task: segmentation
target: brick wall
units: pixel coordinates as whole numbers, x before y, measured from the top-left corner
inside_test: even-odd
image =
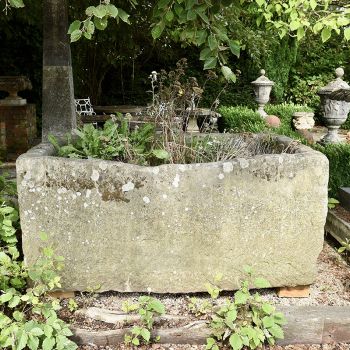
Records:
[[[0,159],[3,161],[9,161],[14,160],[21,154],[26,152],[32,146],[37,134],[36,125],[36,114],[35,105],[31,104],[20,106],[0,106]]]

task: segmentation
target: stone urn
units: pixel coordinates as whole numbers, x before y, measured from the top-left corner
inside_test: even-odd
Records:
[[[265,70],[261,69],[263,70],[260,71],[261,75],[258,79],[250,83],[253,85],[255,96],[255,100],[258,104],[258,111],[257,111],[263,118],[267,118],[267,114],[264,110],[264,106],[269,102],[271,90],[274,85],[274,82],[268,79],[265,75]]]
[[[312,112],[295,112],[293,115],[293,125],[296,130],[308,130],[313,128],[315,124],[314,117],[314,113]]]
[[[27,77],[23,76],[0,76],[0,91],[5,91],[10,94],[4,99],[0,100],[0,105],[5,106],[19,106],[26,105],[27,101],[16,94],[22,90],[32,89],[32,85],[30,81]]]
[[[337,100],[331,99],[331,94],[336,91],[340,89],[350,90],[350,86],[341,78],[344,76],[344,70],[341,68],[337,68],[335,72],[337,78],[331,82],[326,86],[318,91],[318,93],[321,99],[321,107],[322,115],[325,125],[328,129],[328,133],[322,138],[321,143],[326,144],[333,143],[337,143],[342,142],[338,134],[338,130],[340,127],[346,120],[350,110],[350,103],[343,100]]]

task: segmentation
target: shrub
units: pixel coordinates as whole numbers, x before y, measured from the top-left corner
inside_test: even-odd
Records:
[[[238,106],[236,107],[221,107],[219,112],[223,117],[218,119],[219,127],[220,132],[226,131],[231,132],[249,132],[256,133],[263,132],[266,128],[265,122],[258,113],[246,107],[242,106]]]
[[[279,117],[281,121],[281,127],[273,129],[268,128],[265,122],[258,113],[246,107],[241,106],[237,107],[222,107],[219,111],[223,117],[219,119],[219,131],[240,132],[249,132],[256,133],[269,131],[274,133],[287,136],[302,142],[306,142],[304,138],[292,129],[292,117],[295,112],[306,111],[313,111],[309,107],[301,105],[296,105],[291,103],[289,104],[267,105],[265,109],[269,115],[275,115]]]
[[[350,144],[340,143],[342,144],[330,144],[325,146],[315,145],[315,149],[321,152],[326,155],[329,161],[329,197],[338,197],[338,191],[339,187],[350,186],[350,174],[349,170],[350,164]]]

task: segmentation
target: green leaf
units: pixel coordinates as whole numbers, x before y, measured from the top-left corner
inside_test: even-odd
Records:
[[[152,153],[156,158],[161,159],[169,159],[170,157],[169,153],[165,150],[161,149],[156,149],[152,151]]]
[[[53,332],[53,328],[49,325],[45,324],[44,327],[44,333],[47,338],[50,338],[51,337]]]
[[[234,294],[235,300],[235,304],[238,305],[245,304],[247,301],[249,297],[249,294],[244,292],[240,290],[239,290]]]
[[[234,82],[236,82],[236,76],[228,66],[223,66],[222,65],[221,70],[226,80]]]
[[[310,0],[310,6],[313,11],[317,6],[317,0]]]
[[[212,349],[213,345],[217,343],[216,342],[214,338],[207,338],[206,341],[206,348],[204,349],[208,350]]]
[[[140,344],[140,342],[138,338],[133,338],[132,340],[132,344],[136,346],[139,346]]]
[[[50,338],[45,338],[42,344],[42,350],[52,350],[54,348],[55,344],[55,339],[52,337],[48,337]]]
[[[259,7],[263,7],[262,6],[265,2],[265,0],[255,0]]]
[[[149,304],[149,309],[150,309],[160,314],[164,314],[165,312],[165,306],[159,300],[155,299],[153,299]]]
[[[108,4],[107,6],[106,4],[108,14],[112,17],[115,18],[118,16],[119,12],[118,8],[114,5],[112,4]]]
[[[30,335],[31,334],[34,336],[40,336],[44,334],[43,330],[41,328],[37,327],[34,327],[36,328],[32,328],[30,331]]]
[[[17,334],[17,347],[14,349],[19,350],[20,350],[24,349],[27,345],[28,337],[27,333],[22,329]]]
[[[229,342],[233,350],[239,350],[243,348],[243,343],[241,337],[236,333],[235,333],[231,335],[229,339]]]
[[[301,24],[299,21],[295,20],[291,22],[290,25],[290,30],[293,31],[297,30],[300,26]]]
[[[17,306],[21,301],[21,298],[20,297],[16,295],[17,296],[14,296],[8,304],[8,307],[13,308]]]
[[[2,304],[6,302],[7,302],[12,299],[13,295],[14,294],[10,291],[8,291],[8,292],[1,295],[0,298],[0,303],[2,303]]]
[[[324,27],[321,33],[321,36],[322,42],[326,42],[331,36],[331,29],[328,27]]]
[[[269,315],[273,312],[274,312],[275,308],[275,307],[268,303],[263,303],[262,305],[262,309],[265,313]]]
[[[303,27],[299,27],[297,31],[297,40],[300,41],[305,35],[305,31]]]
[[[153,39],[158,39],[161,35],[165,27],[164,22],[160,21],[162,22],[160,22],[153,27],[151,31],[151,36],[152,34]]]
[[[23,0],[9,0],[9,2],[12,7],[19,8],[23,8],[25,6],[23,2]]]
[[[174,13],[170,10],[166,13],[165,18],[168,22],[171,22],[174,18]]]
[[[282,329],[279,325],[275,324],[272,327],[268,328],[268,331],[276,338],[280,339],[284,339],[284,333]]]
[[[209,34],[208,40],[208,44],[211,51],[214,51],[216,48],[217,50],[218,44],[217,40],[215,36],[216,35],[211,34],[210,36]]]
[[[94,13],[95,9],[95,6],[89,6],[86,10],[85,12],[87,16],[91,17]]]
[[[107,15],[107,9],[106,5],[103,5],[101,4],[99,5],[93,9],[93,15],[96,17],[101,19]]]
[[[205,60],[211,55],[211,51],[208,47],[203,49],[202,49],[200,53],[200,60]]]
[[[75,20],[75,21],[71,23],[68,30],[68,34],[72,34],[74,31],[79,30],[81,25],[81,21],[77,20]]]
[[[254,281],[254,286],[258,288],[269,288],[271,286],[269,282],[266,279],[262,278],[256,278]]]
[[[233,54],[239,58],[240,56],[240,51],[241,47],[238,41],[233,40],[232,42],[232,39],[229,43],[230,50],[232,53]]]
[[[140,334],[147,344],[149,342],[151,335],[150,331],[148,329],[144,328],[142,328]]]
[[[209,57],[205,60],[204,65],[204,70],[213,69],[216,67],[217,63],[217,58],[213,56],[214,57]]]
[[[81,38],[82,34],[83,34],[81,30],[76,30],[72,32],[71,35],[71,42],[75,42],[79,40]]]
[[[21,312],[17,310],[15,311],[14,311],[12,315],[15,320],[19,322],[23,320],[24,318],[24,313]],[[0,323],[0,328],[2,328],[1,325],[1,321]],[[1,317],[0,319],[1,320]]]
[[[28,344],[29,349],[32,350],[37,350],[39,346],[39,338],[35,337],[36,336],[29,335]]]
[[[94,23],[95,27],[99,30],[104,30],[107,26],[108,22],[106,17],[102,18],[102,19],[95,17],[94,19]]]
[[[129,19],[130,15],[126,13],[123,9],[119,8],[118,9],[118,17],[124,22],[130,24],[130,23]]]
[[[274,326],[275,323],[273,318],[269,316],[265,316],[262,320],[263,324],[265,328],[270,328],[270,327]]]

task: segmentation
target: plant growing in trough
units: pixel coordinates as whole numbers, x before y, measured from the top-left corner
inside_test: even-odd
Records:
[[[133,312],[137,312],[141,317],[140,321],[140,325],[134,325],[131,330],[131,334],[126,334],[124,340],[125,344],[131,344],[137,346],[141,345],[142,343],[147,344],[151,341],[151,331],[153,327],[154,320],[154,316],[157,316],[165,314],[165,307],[160,301],[155,298],[148,296],[140,296],[137,303],[131,304],[127,301],[123,303],[123,311],[128,313]]]
[[[275,344],[275,339],[283,339],[284,335],[282,327],[286,322],[284,315],[280,312],[276,312],[275,307],[269,303],[263,301],[259,293],[251,294],[249,286],[253,286],[259,288],[265,288],[269,287],[269,283],[263,278],[252,278],[253,273],[251,268],[247,266],[246,271],[249,277],[248,279],[243,281],[239,290],[235,293],[233,298],[228,298],[223,305],[216,305],[216,301],[221,291],[217,284],[221,279],[223,275],[218,275],[215,279],[214,283],[208,283],[206,287],[211,297],[211,305],[205,308],[208,310],[207,316],[210,320],[209,325],[212,335],[207,339],[206,350],[217,350],[223,346],[228,346],[235,350],[239,350],[245,347],[253,349],[263,346],[266,342],[270,345]],[[199,311],[203,308],[200,304]],[[193,311],[193,305],[189,308]]]

